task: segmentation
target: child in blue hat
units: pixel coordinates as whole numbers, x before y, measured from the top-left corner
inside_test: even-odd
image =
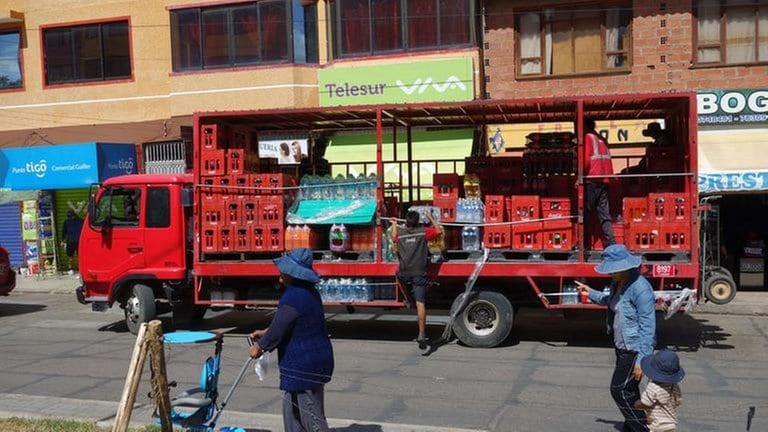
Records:
[[[686,374],[679,363],[679,359],[676,353],[663,349],[652,355],[646,357],[641,360],[642,373],[648,377],[649,381],[639,400],[635,404],[635,408],[643,410],[647,412],[648,425],[650,432],[671,432],[677,430],[677,408],[681,405],[682,397],[679,384]]]

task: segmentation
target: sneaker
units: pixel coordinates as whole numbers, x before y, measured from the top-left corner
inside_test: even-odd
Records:
[[[426,350],[428,347],[428,339],[424,338],[419,338],[416,340],[420,350]]]

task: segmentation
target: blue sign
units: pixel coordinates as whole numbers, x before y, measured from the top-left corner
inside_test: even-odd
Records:
[[[730,172],[698,174],[698,187],[699,193],[708,193],[742,191],[753,191],[768,190],[768,171],[735,171]]]
[[[60,145],[0,149],[0,187],[9,190],[36,190],[81,188],[116,175],[136,173],[136,159],[134,145],[127,144],[81,143]]]

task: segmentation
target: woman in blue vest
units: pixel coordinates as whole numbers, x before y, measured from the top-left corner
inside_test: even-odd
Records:
[[[333,351],[326,327],[321,298],[314,285],[321,279],[312,267],[312,251],[300,247],[274,261],[280,273],[280,283],[285,289],[272,322],[267,329],[254,331],[250,336],[257,341],[250,349],[250,358],[258,358],[266,351],[278,350],[280,377],[280,389],[284,391],[283,410],[284,430],[288,432],[327,431],[328,427],[324,409],[324,385],[331,380],[334,367]]]

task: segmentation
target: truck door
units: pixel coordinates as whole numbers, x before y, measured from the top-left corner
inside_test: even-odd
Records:
[[[186,269],[185,256],[185,229],[184,210],[179,203],[180,187],[171,188],[167,186],[147,187],[146,199],[147,203],[145,215],[145,229],[144,256],[148,272],[152,274],[158,274],[174,271],[180,271],[183,276]]]
[[[88,296],[108,294],[110,286],[125,275],[145,268],[145,233],[144,229],[145,213],[145,189],[140,186],[108,187],[99,197],[89,218],[88,228],[93,234],[81,239],[81,271],[85,280],[94,290],[89,289]]]

